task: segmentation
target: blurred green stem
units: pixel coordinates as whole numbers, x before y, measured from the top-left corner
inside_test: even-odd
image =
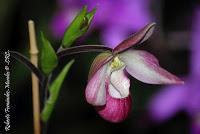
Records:
[[[48,88],[51,80],[52,74],[52,73],[44,79],[47,79],[45,80],[44,93],[43,105],[45,105],[46,100],[47,102],[49,91],[48,93]],[[48,122],[43,122],[43,130],[42,128],[43,134],[47,134],[48,128]]]

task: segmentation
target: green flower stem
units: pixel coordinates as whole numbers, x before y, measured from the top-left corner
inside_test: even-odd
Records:
[[[44,95],[43,106],[45,106],[45,104],[48,99],[49,93],[48,88],[50,84],[52,76],[52,73],[50,73],[45,79],[44,88],[43,86],[44,91]],[[43,122],[43,131],[42,129],[43,133],[43,134],[47,134],[48,130],[48,120],[47,122]],[[62,50],[63,49],[61,45],[60,44],[61,47],[56,51],[58,52]]]

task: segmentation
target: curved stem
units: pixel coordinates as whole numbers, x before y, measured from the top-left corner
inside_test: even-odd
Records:
[[[14,51],[10,51],[12,57],[14,58],[23,64],[27,67],[29,68],[27,69],[29,69],[38,77],[40,84],[43,82],[44,78],[44,76],[42,72],[36,67],[34,67],[36,66],[32,64],[28,58],[18,52]]]
[[[105,46],[99,45],[80,45],[82,46],[78,46],[67,48],[62,50],[57,53],[57,56],[60,58],[70,55],[79,54],[79,53],[92,52],[99,52],[110,51],[111,53],[112,49],[110,48]]]

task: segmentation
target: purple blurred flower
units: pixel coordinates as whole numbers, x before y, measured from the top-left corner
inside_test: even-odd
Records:
[[[154,119],[161,122],[162,121],[166,120],[171,117],[177,112],[183,110],[187,112],[189,116],[193,119],[192,130],[192,134],[200,134],[200,117],[199,119],[200,111],[200,8],[198,8],[197,12],[196,10],[196,15],[194,20],[196,20],[193,26],[192,45],[191,47],[190,45],[191,51],[191,64],[190,69],[191,67],[190,74],[186,77],[185,84],[186,85],[179,85],[169,86],[163,89],[160,93],[155,95],[152,99],[149,106],[150,113],[153,119]],[[196,120],[198,117],[198,121]]]
[[[150,0],[117,0],[119,1],[110,0],[59,0],[60,9],[59,10],[54,16],[50,25],[53,35],[57,38],[61,38],[63,34],[65,29],[79,10],[79,9],[85,5],[87,5],[90,10],[93,8],[97,8],[97,11],[95,16],[94,17],[93,28],[101,28],[101,38],[104,44],[109,44],[109,46],[114,48],[116,44],[118,44],[133,31],[135,31],[141,28],[152,20],[152,19],[149,12],[149,6]]]
[[[191,134],[200,134],[200,113],[196,118],[196,120],[195,118],[191,126]]]

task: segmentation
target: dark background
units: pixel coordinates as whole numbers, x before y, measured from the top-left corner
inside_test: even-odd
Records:
[[[157,124],[150,121],[146,110],[146,106],[150,97],[159,90],[161,86],[152,85],[148,85],[131,78],[132,87],[131,91],[133,98],[133,109],[131,114],[128,119],[123,122],[118,124],[114,124],[107,122],[100,118],[93,108],[93,107],[86,103],[84,96],[84,90],[86,85],[89,67],[96,53],[92,53],[88,54],[83,54],[75,56],[76,62],[64,82],[59,98],[52,116],[49,123],[48,132],[50,134],[78,134],[82,133],[93,134],[119,134],[117,133],[136,134],[185,134],[189,133],[191,119],[183,112],[176,114],[173,118],[162,124]],[[161,25],[158,25],[156,32],[148,42],[149,44],[144,46],[143,49],[152,52],[159,60],[162,66],[171,72],[178,75],[185,75],[188,73],[189,51],[188,47],[190,36],[193,12],[196,5],[200,3],[200,2],[192,0],[152,0],[153,6],[152,10],[155,14],[159,14]],[[40,30],[45,32],[50,39],[55,48],[57,48],[59,43],[52,38],[47,25],[57,6],[55,0],[0,0],[0,44],[1,52],[8,50],[15,50],[28,56],[28,40],[27,21],[32,18],[36,23],[38,34]],[[10,133],[17,134],[26,134],[33,133],[32,122],[32,103],[31,80],[30,71],[18,62],[12,59],[11,70],[11,129]],[[1,117],[1,122],[3,122],[3,116],[4,100],[3,91],[1,90],[0,106],[2,111]],[[98,44],[98,30],[95,34],[89,35],[92,37],[86,39],[85,44],[95,39]],[[173,37],[172,32],[183,33],[183,38]],[[72,57],[68,59],[63,59],[62,64],[67,63]],[[62,65],[55,71],[58,72]],[[175,42],[171,38],[176,38]],[[158,34],[160,33],[164,34],[161,36]],[[1,70],[1,77],[3,72]],[[2,84],[3,79],[1,79]]]

